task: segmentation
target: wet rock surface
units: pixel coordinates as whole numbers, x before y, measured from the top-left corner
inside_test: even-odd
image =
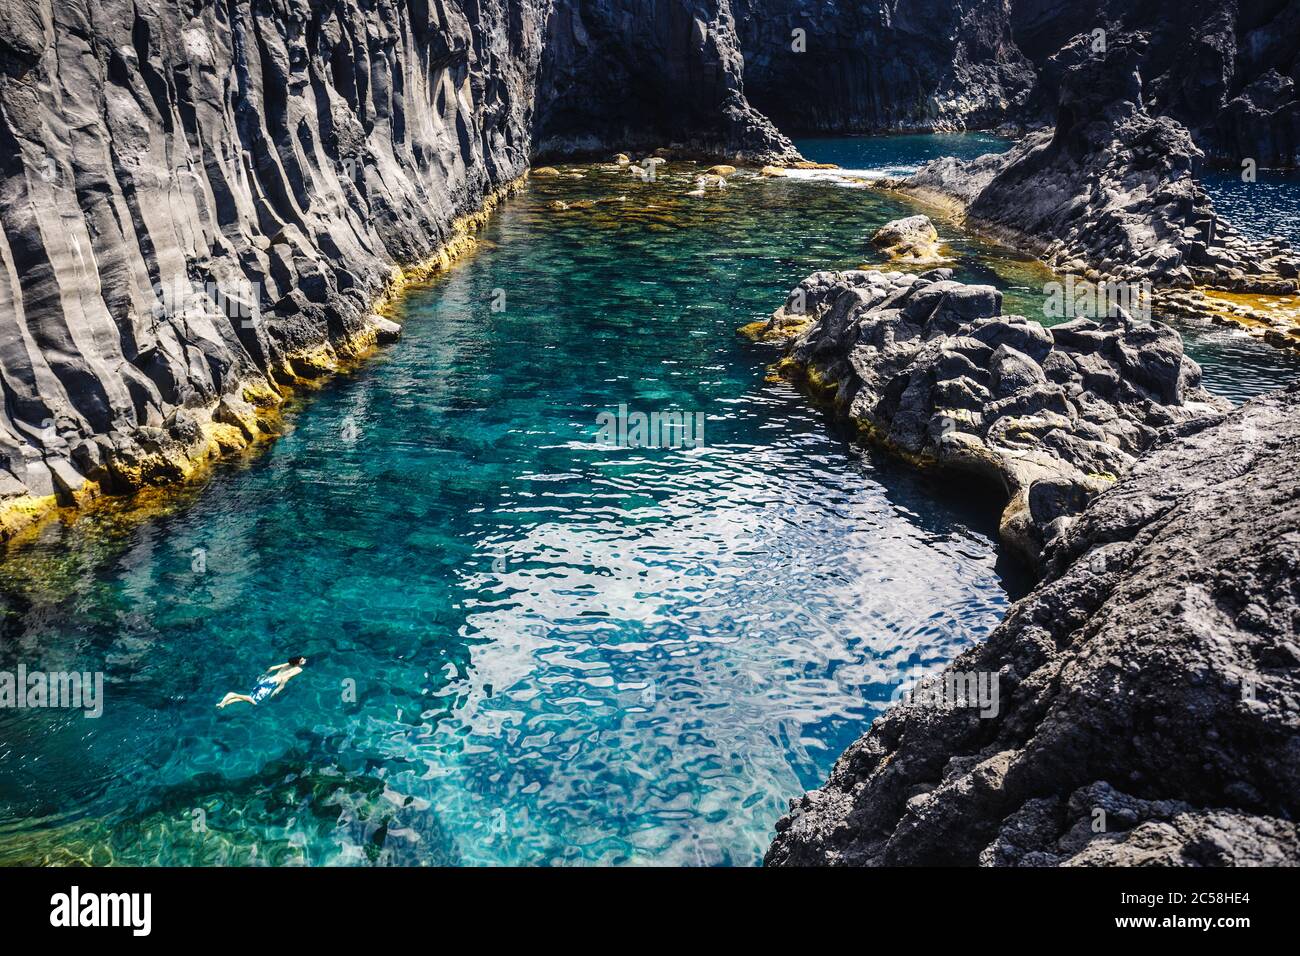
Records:
[[[1300,385],[1249,402],[1225,416],[1211,416],[1163,428],[1157,445],[1047,546],[1044,582],[1015,606],[986,642],[960,655],[931,686],[978,673],[997,680],[996,714],[970,706],[970,698],[923,695],[889,710],[840,758],[825,785],[792,802],[765,860],[770,865],[1294,865],[1300,861],[1300,763],[1294,757],[1300,726],[1300,486]]]
[[[947,158],[931,162],[907,180],[884,180],[883,185],[958,204],[973,227],[1039,255],[1058,270],[1179,287],[1199,285],[1241,292],[1284,294],[1296,291],[1300,258],[1284,239],[1249,240],[1220,218],[1192,172],[1201,155],[1185,128],[1167,117],[1152,117],[1143,107],[1143,87],[1138,68],[1149,41],[1140,34],[1110,36],[1105,52],[1094,52],[1087,37],[1078,38],[1053,58],[1061,75],[1054,129],[1032,133],[1006,153],[965,161]]]
[[[795,288],[758,338],[787,341],[787,355],[778,368],[790,377],[806,383],[873,439],[919,464],[976,475],[1003,492],[1007,502],[999,528],[1004,541],[1032,565],[1041,567],[1043,550],[1059,540],[1086,505],[1128,471],[1165,428],[1226,411],[1229,406],[1200,387],[1200,367],[1184,354],[1180,334],[1160,322],[1135,321],[1122,312],[1101,321],[1078,319],[1050,328],[1020,316],[1002,315],[1000,291],[951,281],[951,270],[938,269],[918,276],[865,270],[814,273]]]

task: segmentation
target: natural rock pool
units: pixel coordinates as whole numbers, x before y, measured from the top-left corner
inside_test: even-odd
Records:
[[[737,337],[736,327],[766,316],[807,272],[874,262],[866,237],[912,208],[863,189],[812,181],[739,177],[728,190],[690,199],[690,180],[668,163],[653,184],[597,169],[582,179],[538,179],[494,217],[476,254],[404,303],[405,340],[303,401],[281,441],[139,519],[101,511],[68,527],[52,525],[0,564],[0,669],[103,671],[107,687],[102,718],[55,710],[0,711],[0,863],[757,864],[788,798],[819,784],[838,755],[918,669],[934,669],[989,631],[1027,582],[995,549],[994,508],[964,488],[952,488],[848,442],[797,394],[764,374],[775,353]],[[1232,331],[1185,329],[1211,390],[1238,401],[1298,376],[1300,361]],[[961,280],[994,283],[1006,291],[1005,312],[1042,313],[1044,270],[939,222]],[[804,155],[858,169],[900,171],[930,156],[998,147],[988,136],[805,141]],[[703,412],[702,448],[612,448],[598,442],[601,412]],[[217,712],[214,703],[292,652],[309,656],[308,670],[269,705]],[[626,201],[558,211],[550,204],[622,196]]]

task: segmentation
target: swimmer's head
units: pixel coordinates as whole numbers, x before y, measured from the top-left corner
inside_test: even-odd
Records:
[[[288,662],[292,666],[304,666],[307,662],[307,658],[300,656],[296,657],[291,657]]]

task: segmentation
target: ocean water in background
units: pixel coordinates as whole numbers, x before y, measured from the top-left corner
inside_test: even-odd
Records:
[[[102,671],[107,682],[103,717],[58,710],[0,711],[0,861],[193,864],[630,864],[749,865],[759,862],[788,799],[823,781],[835,759],[906,682],[984,637],[1028,582],[996,549],[995,506],[852,443],[825,416],[766,371],[776,354],[736,336],[736,327],[769,314],[807,272],[871,263],[867,236],[908,207],[867,190],[742,177],[726,192],[687,198],[693,172],[668,166],[655,184],[596,169],[581,179],[538,180],[494,216],[476,253],[403,304],[404,340],[300,403],[283,438],[259,456],[227,465],[146,519],[101,512],[45,532],[0,563],[0,669]],[[999,284],[1010,312],[1041,313],[1045,273],[1038,265],[941,224],[961,279]],[[906,168],[944,151],[996,147],[992,137],[891,137],[801,144],[808,155],[857,169]],[[1249,340],[1207,338],[1196,345],[1210,381],[1241,398],[1296,375],[1295,362]],[[611,447],[601,442],[601,416],[620,409],[703,415],[700,447]],[[213,709],[225,691],[248,692],[263,667],[298,652],[310,657],[305,673],[260,708]],[[557,211],[551,203],[622,197],[623,201]]]

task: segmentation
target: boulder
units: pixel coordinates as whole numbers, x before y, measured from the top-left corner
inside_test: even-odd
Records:
[[[942,261],[938,234],[930,219],[924,215],[916,215],[892,221],[881,227],[872,235],[870,243],[892,259],[905,260],[916,263],[931,263]]]

